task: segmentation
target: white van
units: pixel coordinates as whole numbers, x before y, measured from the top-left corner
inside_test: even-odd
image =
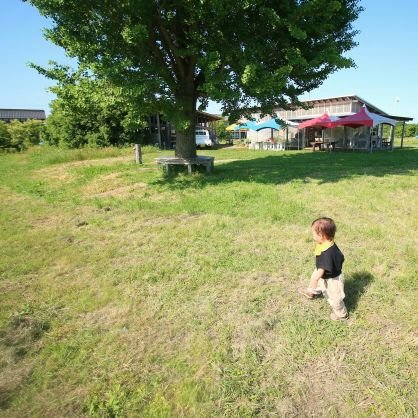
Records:
[[[213,143],[209,135],[209,131],[206,129],[197,128],[195,131],[195,136],[196,146],[199,147],[209,147],[213,146]]]

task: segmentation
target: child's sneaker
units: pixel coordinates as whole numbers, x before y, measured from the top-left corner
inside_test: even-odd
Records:
[[[313,289],[305,288],[298,288],[298,292],[303,295],[309,299],[313,299],[315,296],[319,296],[321,293],[322,292]]]
[[[345,316],[341,317],[337,316],[335,313],[331,313],[330,318],[331,320],[336,321],[344,321],[348,319],[348,312]]]

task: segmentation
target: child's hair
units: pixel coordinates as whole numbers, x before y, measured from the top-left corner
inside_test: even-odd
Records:
[[[335,222],[330,218],[326,217],[322,217],[313,221],[311,226],[312,226],[317,234],[321,234],[323,235],[328,239],[334,239],[336,231],[336,227]]]

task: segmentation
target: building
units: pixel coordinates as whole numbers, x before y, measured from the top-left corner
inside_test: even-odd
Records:
[[[150,115],[148,119],[148,124],[149,134],[151,138],[151,143],[157,145],[162,149],[171,149],[175,147],[176,135],[175,127],[169,121],[165,120],[163,115]],[[213,142],[217,137],[216,129],[214,122],[224,119],[221,116],[215,115],[200,111],[197,111],[196,122],[196,128],[203,128],[208,130],[210,138]]]
[[[315,118],[320,116],[324,113],[327,113],[331,116],[336,116],[341,117],[350,115],[358,112],[364,104],[372,112],[401,122],[413,120],[412,118],[390,115],[369,102],[356,95],[349,95],[345,96],[341,96],[319,99],[307,100],[301,101],[310,108],[304,109],[300,107],[292,110],[285,110],[278,108],[276,110],[281,119],[297,122],[301,122],[305,120]]]
[[[381,125],[374,127],[369,127],[365,126],[360,128],[338,127],[330,129],[316,128],[308,128],[304,130],[299,130],[296,128],[288,128],[275,133],[276,138],[286,142],[287,147],[294,148],[300,148],[311,147],[313,142],[321,140],[326,142],[331,140],[336,143],[336,148],[366,149],[371,149],[374,143],[372,137],[380,138],[380,142],[376,142],[377,145],[391,143],[385,148],[393,148],[394,128],[387,125]],[[376,106],[356,95],[348,95],[346,96],[341,96],[301,101],[305,106],[287,110],[279,108],[275,109],[277,116],[282,120],[294,123],[300,123],[307,120],[319,117],[325,113],[332,117],[342,117],[352,115],[358,112],[365,105],[370,112],[395,120],[403,125],[401,144],[403,143],[403,135],[405,123],[412,120],[413,118],[388,114]],[[262,141],[271,137],[271,132],[267,131],[257,134],[257,140]],[[254,141],[255,132],[249,133],[249,140]],[[259,120],[261,115],[256,113],[252,115],[254,119]]]
[[[45,110],[25,109],[0,109],[0,121],[3,121],[7,123],[13,120],[18,120],[22,122],[28,120],[38,120],[43,121],[46,119]]]

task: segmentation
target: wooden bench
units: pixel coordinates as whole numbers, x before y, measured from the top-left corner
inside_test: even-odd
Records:
[[[202,165],[206,167],[206,171],[209,173],[213,171],[214,161],[214,157],[206,156],[196,156],[198,157],[190,158],[168,157],[162,157],[156,158],[156,164],[162,166],[168,175],[170,172],[170,167],[177,165],[187,166],[189,175],[192,173],[192,166]]]

